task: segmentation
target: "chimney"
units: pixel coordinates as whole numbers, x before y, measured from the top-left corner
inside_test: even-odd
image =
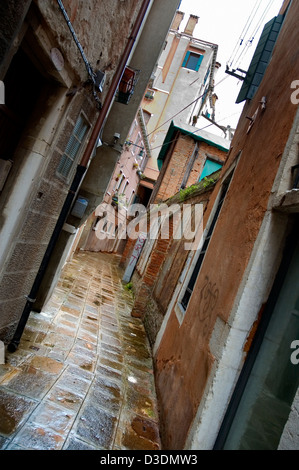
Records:
[[[173,30],[177,30],[178,32],[181,23],[183,19],[185,14],[184,13],[180,11],[176,11],[176,14],[173,21],[171,28]]]
[[[194,29],[198,22],[199,17],[191,14],[188,21],[184,31],[185,34],[192,36],[193,34]]]

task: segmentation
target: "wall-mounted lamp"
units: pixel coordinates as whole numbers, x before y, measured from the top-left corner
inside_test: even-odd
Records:
[[[120,138],[120,134],[119,133],[115,133],[114,136],[114,142],[113,140],[115,146],[116,142],[117,143]]]

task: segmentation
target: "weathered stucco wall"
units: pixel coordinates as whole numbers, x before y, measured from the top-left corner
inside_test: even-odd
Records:
[[[170,315],[165,332],[155,358],[157,385],[161,406],[162,434],[165,449],[180,449],[184,447],[185,441],[199,405],[203,406],[202,399],[216,361],[210,350],[209,342],[217,319],[229,325],[230,316],[242,279],[265,215],[272,188],[280,162],[294,119],[297,108],[291,101],[290,83],[299,76],[299,64],[297,51],[298,33],[295,26],[299,11],[299,3],[293,2],[290,13],[288,14],[263,81],[254,99],[246,104],[232,144],[232,150],[224,168],[222,175],[226,173],[241,150],[242,152],[224,204],[200,272],[183,322],[180,327],[174,311]],[[247,133],[249,122],[246,116],[253,116],[263,96],[267,97],[267,105],[264,111],[260,111],[250,133]],[[205,220],[210,215],[222,181],[220,179],[209,202]]]
[[[125,2],[117,0],[105,1],[91,1],[67,0],[63,3],[78,39],[83,49],[87,59],[95,72],[98,68],[107,74],[106,82],[102,97],[104,99],[125,45],[143,0],[126,0]],[[57,46],[71,65],[81,83],[85,82],[87,78],[85,64],[68,28],[67,24],[56,1],[35,0],[37,5],[47,25],[54,35],[57,42]]]
[[[24,130],[17,145],[14,155],[10,155],[14,162],[12,170],[0,198],[1,217],[0,238],[0,332],[2,340],[9,340],[21,314],[47,246],[51,236],[76,169],[76,163],[67,178],[57,174],[57,169],[80,112],[84,115],[89,127],[88,138],[98,114],[98,109],[89,86],[83,86],[88,77],[85,65],[57,2],[38,0],[32,3],[22,25],[14,23],[15,32],[11,31],[10,37],[19,48],[9,48],[4,58],[6,74],[4,78],[7,94],[13,96],[16,74],[9,73],[13,58],[21,65],[19,51],[26,58],[28,65],[26,73],[37,82],[36,87],[26,88],[28,106],[16,110],[25,121]],[[120,9],[120,1],[83,2],[75,0],[65,2],[65,7],[87,58],[94,70],[101,69],[108,74],[101,100],[105,97],[108,89],[142,2],[141,0],[127,0]],[[51,53],[52,48],[58,48],[64,57],[60,71],[53,63]],[[7,21],[21,10],[15,1],[5,13]],[[27,10],[28,2],[23,2],[22,16]],[[115,165],[108,169],[107,183]],[[76,158],[81,158],[83,148]]]

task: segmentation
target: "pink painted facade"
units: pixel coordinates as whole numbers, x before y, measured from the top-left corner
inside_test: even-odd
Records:
[[[135,203],[145,204],[148,202],[144,199],[142,188],[139,192],[139,185],[146,184],[146,180],[143,184],[143,173],[148,157],[146,146],[146,135],[143,127],[148,115],[139,109],[130,129],[128,136],[123,147],[104,196],[102,204],[96,209],[88,222],[88,227],[89,233],[84,242],[80,244],[80,248],[87,251],[101,252],[117,252],[122,251],[126,238],[119,235],[127,222],[127,218],[128,208]]]

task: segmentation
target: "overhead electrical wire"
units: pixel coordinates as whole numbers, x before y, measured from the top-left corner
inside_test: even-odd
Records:
[[[226,64],[232,67],[234,63],[241,64],[241,61],[245,56],[249,47],[252,45],[254,39],[265,19],[269,11],[273,4],[274,0],[269,0],[267,5],[264,9],[263,12],[254,26],[252,32],[248,37],[246,42],[246,36],[254,22],[264,0],[256,0],[255,4],[245,24],[237,42],[229,59]],[[170,118],[154,129],[154,130],[147,134],[147,137],[151,135],[189,107],[196,103],[198,100],[204,96],[204,93],[193,101],[183,108]],[[193,133],[191,135],[213,125],[214,124],[210,124],[202,128],[197,130]],[[214,88],[224,81],[229,76],[226,76],[215,85]],[[153,148],[151,150],[162,148],[164,144]],[[245,42],[245,46],[242,50],[241,48]],[[220,122],[228,118],[224,118],[218,122]],[[240,54],[237,56],[238,52]]]
[[[256,2],[252,10],[250,15],[247,20],[240,35],[238,40],[228,61],[227,60],[227,64],[231,67],[234,61],[234,59],[239,49],[242,45],[244,41],[244,38],[259,8],[261,3],[264,0],[256,0]],[[258,8],[256,8],[258,3],[260,3],[259,4]]]
[[[205,91],[203,94],[198,97],[190,103],[183,108],[170,118],[154,129],[154,130],[147,134],[147,137],[154,133],[155,132],[160,128],[162,127],[178,115],[189,107],[195,103],[201,98],[205,95]],[[216,88],[221,83],[229,77],[227,76],[226,76],[216,84],[213,88]]]
[[[253,42],[263,23],[268,13],[274,2],[274,0],[269,0],[263,11],[256,22],[254,22],[264,0],[257,0],[252,10],[250,15],[247,20],[241,34],[227,63],[228,66],[235,69],[241,66],[242,61],[247,53],[249,48],[252,46]],[[252,25],[253,27],[250,34],[248,34]]]
[[[214,125],[215,124],[211,123],[201,128],[196,129],[194,132],[190,133],[189,132],[187,136],[183,136],[183,139],[188,136],[189,137],[201,131]],[[173,140],[153,148],[150,150],[153,150],[161,148],[166,145],[168,145],[176,140]],[[219,123],[225,120],[238,114],[240,113],[238,112],[237,112],[225,117],[218,121],[218,123]]]
[[[241,66],[241,63],[245,56],[249,48],[251,47],[254,40],[261,27],[264,23],[264,21],[269,11],[273,4],[274,0],[269,0],[269,1],[262,14],[257,24],[254,28],[253,32],[249,36],[247,41],[246,41],[244,49],[240,52],[239,56],[235,59],[236,67],[237,68]]]

